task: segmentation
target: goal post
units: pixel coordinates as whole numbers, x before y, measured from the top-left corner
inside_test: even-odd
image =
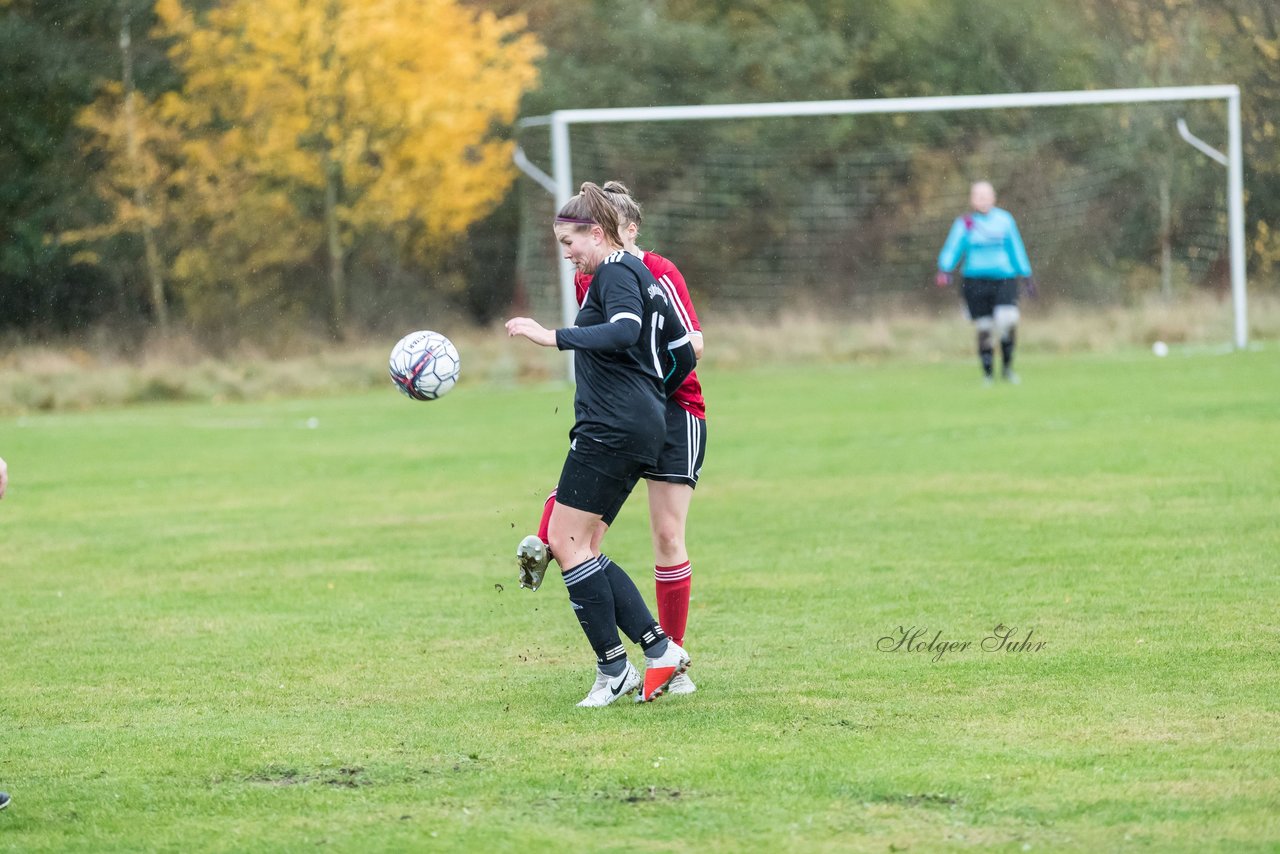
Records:
[[[517,128],[548,128],[551,175],[539,171],[517,146],[517,165],[553,194],[557,209],[574,194],[575,182],[570,145],[570,128],[581,125],[836,116],[897,115],[949,112],[1100,105],[1136,105],[1176,102],[1225,102],[1227,115],[1226,190],[1227,245],[1235,347],[1243,349],[1248,344],[1240,90],[1236,84],[1125,89],[788,102],[558,110],[547,115],[520,119]],[[560,306],[564,324],[572,324],[577,310],[571,265],[562,258],[559,263]]]

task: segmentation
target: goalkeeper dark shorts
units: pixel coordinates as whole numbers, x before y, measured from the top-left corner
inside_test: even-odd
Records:
[[[1017,305],[1018,293],[1018,279],[993,279],[964,277],[962,290],[970,320],[993,316],[995,307],[999,305]]]
[[[601,444],[585,437],[577,436],[565,461],[557,488],[556,502],[565,506],[599,515],[606,524],[611,525],[648,465],[642,461],[619,456]]]

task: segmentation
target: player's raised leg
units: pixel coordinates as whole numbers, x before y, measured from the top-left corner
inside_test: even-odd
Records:
[[[518,545],[516,556],[519,572],[520,587],[537,590],[540,585],[551,558],[551,550],[549,546],[549,528],[550,520],[556,501],[557,490],[553,489],[545,500],[537,534],[526,536]]]
[[[540,587],[550,560],[550,550],[546,543],[536,535],[528,535],[519,543],[516,554],[516,558],[519,571],[518,576],[521,587],[536,591]]]
[[[549,542],[549,530],[550,518],[556,505],[557,490],[553,489],[545,501],[542,516],[537,534],[525,536],[518,546],[516,556],[521,587],[538,590],[553,555]],[[592,535],[590,544],[593,552],[598,554],[609,525],[601,521]]]
[[[549,545],[549,530],[550,520],[556,501],[557,489],[553,489],[545,499],[537,533],[538,538],[545,544]]]

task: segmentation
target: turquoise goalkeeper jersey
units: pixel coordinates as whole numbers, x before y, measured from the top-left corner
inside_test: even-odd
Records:
[[[996,207],[985,214],[973,212],[956,219],[938,258],[938,266],[941,271],[951,272],[963,256],[962,276],[972,278],[1005,279],[1031,276],[1032,272],[1024,245],[1013,217],[1006,210]]]

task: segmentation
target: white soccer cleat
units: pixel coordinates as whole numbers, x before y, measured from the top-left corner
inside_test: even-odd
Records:
[[[535,591],[540,587],[550,561],[550,552],[545,543],[536,535],[529,535],[524,538],[519,545],[516,553],[519,569],[519,582],[521,587]]]
[[[641,685],[642,680],[638,671],[628,661],[624,673],[616,677],[612,677],[598,671],[596,681],[584,699],[576,705],[580,707],[599,707],[608,705],[623,697],[636,691]]]
[[[668,685],[666,693],[673,695],[688,695],[696,692],[697,688],[686,672],[674,677]]]
[[[646,669],[640,702],[651,702],[666,693],[672,681],[686,671],[692,661],[687,652],[673,641],[668,640],[667,651],[658,658],[646,658]]]

